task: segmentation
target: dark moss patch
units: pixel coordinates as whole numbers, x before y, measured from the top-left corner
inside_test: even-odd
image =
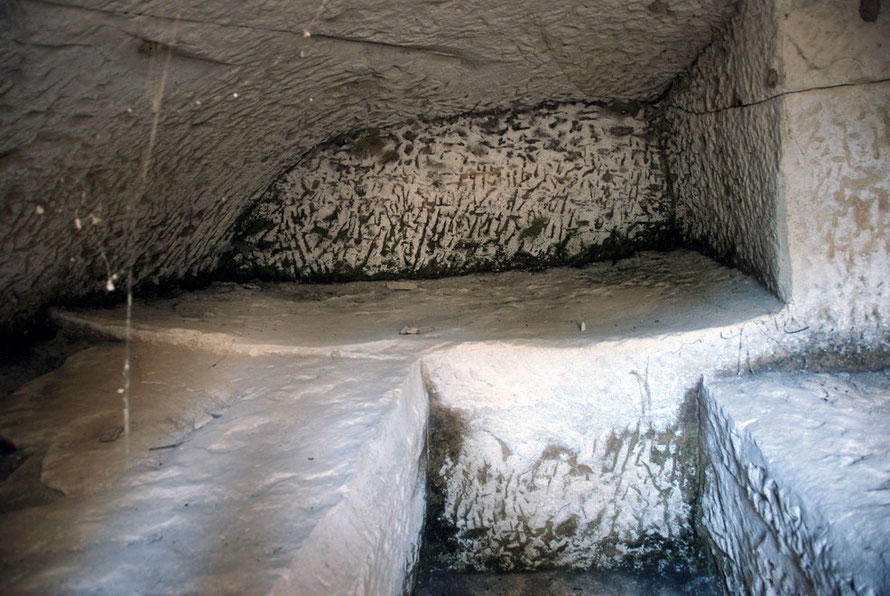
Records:
[[[329,232],[327,228],[315,225],[310,231],[311,234],[315,234],[325,239],[329,239]]]
[[[275,227],[277,223],[262,216],[254,215],[246,215],[242,220],[238,222],[237,229],[237,235],[242,238],[259,235]]]
[[[629,126],[616,126],[610,128],[609,131],[612,135],[617,137],[628,136],[634,133],[634,129]]]
[[[367,157],[379,154],[383,151],[385,144],[379,129],[371,129],[360,136],[355,140],[349,150],[354,155],[361,157]]]
[[[455,245],[456,250],[462,250],[470,252],[476,251],[480,247],[480,243],[472,241],[464,240],[459,240]]]
[[[857,339],[829,338],[813,338],[808,344],[791,353],[763,357],[746,364],[746,370],[729,372],[747,372],[752,373],[774,371],[797,372],[801,371],[822,372],[866,372],[886,369],[890,364],[890,334],[882,341],[874,342],[870,347],[864,347]],[[785,333],[792,334],[807,331],[807,327],[800,329],[786,329]]]
[[[438,473],[449,461],[454,462],[459,459],[467,431],[467,423],[461,413],[442,404],[432,383],[425,377],[425,387],[430,400],[430,412],[428,421],[427,446],[427,508],[423,547],[423,559],[432,565],[446,561],[457,552],[459,546],[458,539],[460,531],[445,514],[445,503],[447,491],[446,478]],[[485,529],[479,528],[479,533],[483,535]]]
[[[572,514],[568,519],[558,525],[554,531],[555,535],[559,537],[566,537],[575,534],[579,526],[578,520],[580,520],[576,514]]]
[[[627,100],[629,101],[614,101],[602,104],[599,104],[603,109],[606,114],[612,114],[620,116],[636,116],[639,112],[643,105],[639,102]]]
[[[543,217],[535,219],[531,224],[520,233],[519,240],[523,241],[527,239],[536,239],[544,230],[549,222],[549,218]]]
[[[399,151],[394,149],[384,152],[380,157],[380,163],[384,165],[393,162],[398,161],[399,157]]]

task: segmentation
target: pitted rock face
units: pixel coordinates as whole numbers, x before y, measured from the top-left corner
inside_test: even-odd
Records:
[[[0,320],[4,325],[52,299],[104,290],[114,275],[122,276],[131,261],[138,282],[179,277],[213,268],[237,216],[262,194],[272,180],[320,142],[350,131],[425,118],[567,100],[655,99],[711,39],[712,31],[730,17],[734,1],[674,0],[579,3],[568,0],[487,3],[473,8],[449,1],[326,0],[250,3],[85,0],[75,3],[6,2],[0,26],[0,109],[3,133],[0,142],[0,190],[4,199],[0,224],[3,258],[0,268]]]
[[[573,104],[527,112],[456,118],[449,121],[368,131],[342,144],[320,148],[278,180],[237,225],[231,264],[237,274],[282,279],[355,279],[380,277],[435,276],[472,271],[565,264],[622,257],[637,249],[659,248],[670,241],[672,206],[666,186],[661,157],[639,104],[604,106]]]

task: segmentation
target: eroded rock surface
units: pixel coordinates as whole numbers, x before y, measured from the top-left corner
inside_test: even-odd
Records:
[[[246,586],[291,593],[297,585],[309,592],[397,593],[416,559],[423,513],[424,471],[431,479],[430,511],[444,523],[446,550],[438,563],[455,568],[606,567],[648,559],[662,566],[691,556],[698,437],[689,395],[705,371],[745,372],[764,359],[797,355],[812,339],[810,331],[750,278],[689,251],[643,253],[619,263],[402,282],[357,282],[336,285],[223,283],[165,300],[137,301],[131,334],[133,341],[130,454],[126,457],[126,437],[117,435],[124,344],[92,348],[70,358],[64,367],[22,388],[0,411],[0,434],[36,451],[4,482],[44,479],[70,494],[22,502],[0,522],[0,574],[19,592],[47,593],[67,590],[188,591]],[[56,315],[63,323],[114,338],[126,335],[122,308]],[[422,374],[435,396],[426,434],[427,400]],[[405,325],[423,330],[419,335],[398,333]]]
[[[421,459],[427,406],[418,365],[403,361],[249,356],[227,352],[225,343],[216,343],[217,351],[196,352],[162,343],[132,345],[131,433],[113,432],[121,422],[120,372],[126,348],[122,343],[98,345],[69,358],[60,369],[25,386],[0,408],[0,434],[11,437],[21,450],[46,449],[44,460],[35,454],[0,485],[0,496],[6,497],[9,484],[41,481],[66,493],[50,502],[21,501],[17,510],[4,511],[0,525],[0,577],[6,590],[21,594],[84,592],[137,593],[320,593],[398,594],[417,561],[424,509]],[[37,474],[21,468],[37,465]]]
[[[657,140],[639,103],[605,106],[573,104],[518,113],[463,117],[440,123],[368,131],[340,145],[321,147],[281,178],[242,219],[237,229],[231,265],[237,273],[284,279],[350,279],[389,276],[430,276],[522,266],[541,266],[625,257],[636,249],[656,248],[670,241],[673,214]]]

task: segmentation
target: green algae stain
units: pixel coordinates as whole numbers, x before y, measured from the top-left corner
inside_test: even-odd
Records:
[[[575,534],[579,526],[579,516],[573,513],[567,520],[561,523],[556,527],[555,532],[556,536],[564,537]]]
[[[535,240],[543,232],[550,220],[544,216],[536,219],[526,228],[519,234],[519,241],[521,242],[527,239]]]
[[[358,138],[349,149],[350,153],[360,157],[367,157],[379,154],[384,150],[385,143],[381,136],[379,129],[371,129]]]

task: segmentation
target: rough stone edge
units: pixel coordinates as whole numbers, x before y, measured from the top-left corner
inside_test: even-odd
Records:
[[[272,587],[270,594],[316,593],[385,594],[410,594],[416,579],[424,517],[425,489],[423,474],[424,444],[428,405],[419,364],[413,363],[400,387],[396,389],[395,403],[371,443],[364,447],[363,464],[353,476],[342,501],[321,520],[307,540],[318,541],[309,548],[304,547],[293,562],[290,572]],[[400,491],[393,490],[392,474],[387,474],[380,464],[400,470],[394,476],[404,478]],[[405,428],[415,426],[411,435],[405,437]],[[405,454],[411,468],[404,473]],[[396,445],[396,453],[386,451]],[[357,561],[356,553],[364,554]]]
[[[845,538],[836,534],[820,514],[818,504],[807,503],[792,486],[779,484],[770,475],[768,461],[756,441],[714,398],[708,389],[709,381],[727,378],[727,374],[708,374],[703,377],[696,389],[701,437],[701,501],[695,512],[699,534],[727,594],[802,593],[861,594],[875,595],[880,592],[871,581],[860,582],[825,553],[833,548],[848,549]],[[749,527],[741,527],[733,521],[748,517]],[[726,511],[733,504],[741,505],[745,510]],[[762,532],[755,546],[752,529]],[[769,554],[764,555],[758,544],[765,544]],[[764,486],[756,486],[758,478]]]

